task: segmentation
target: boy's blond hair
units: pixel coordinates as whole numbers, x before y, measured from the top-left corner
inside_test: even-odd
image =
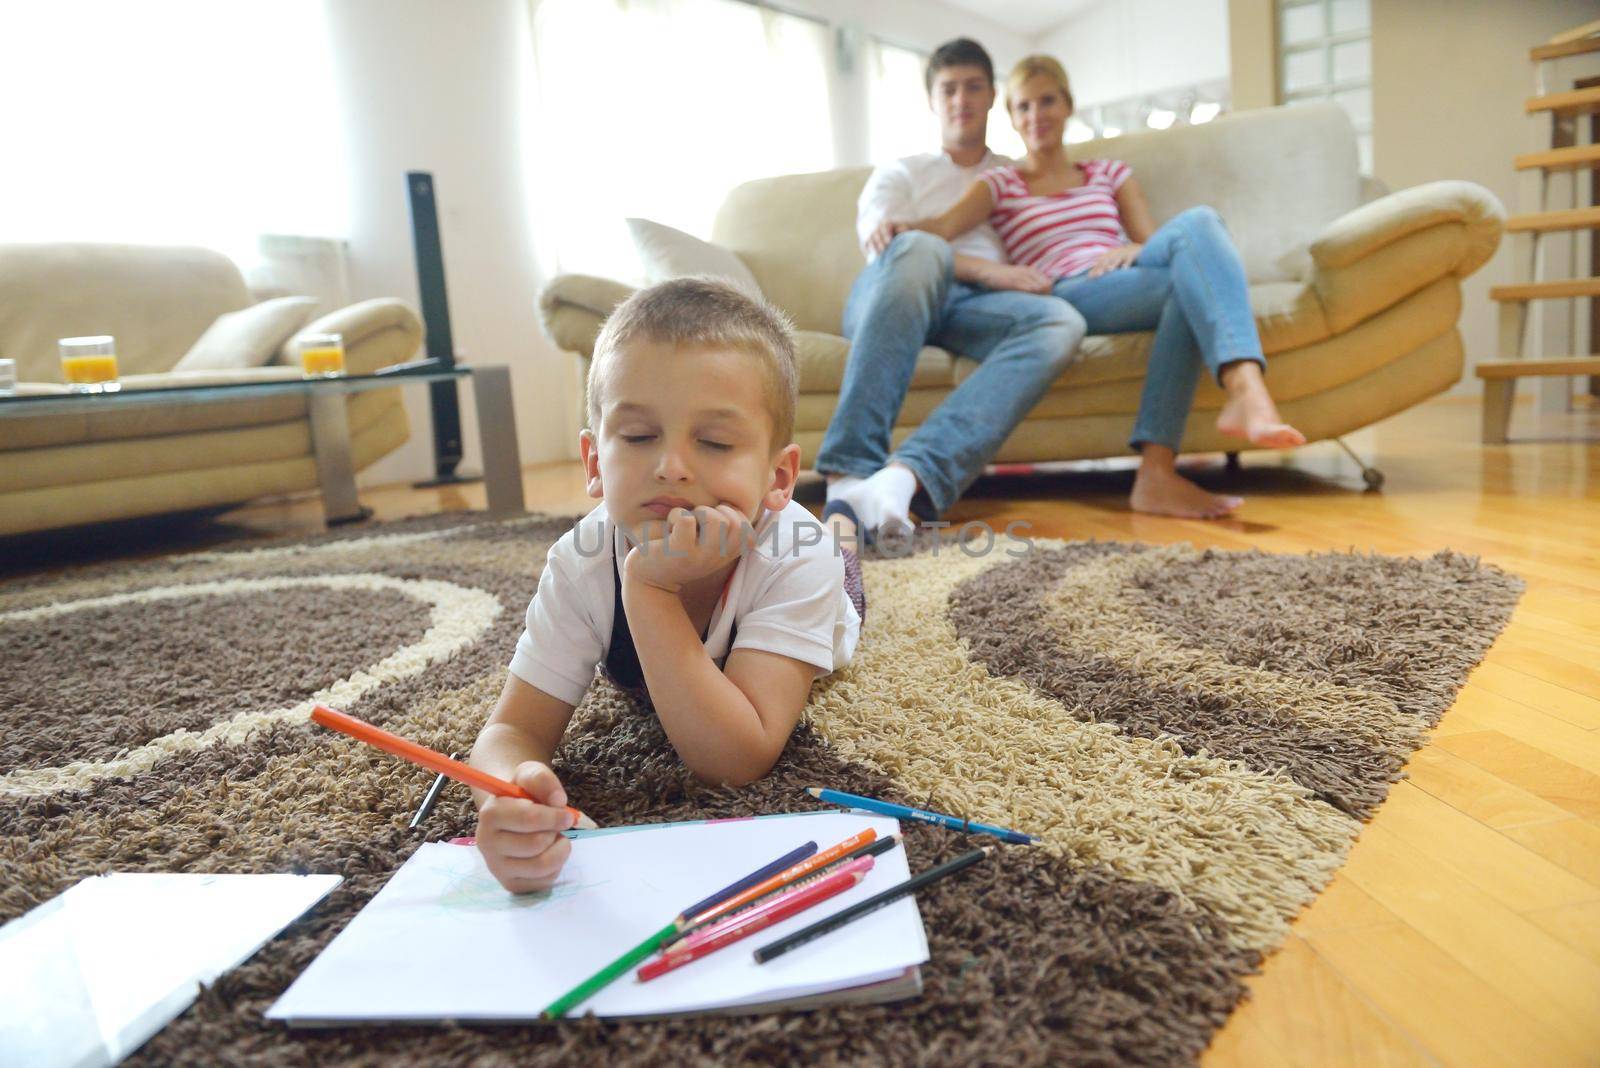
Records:
[[[1069,110],[1075,108],[1067,72],[1059,61],[1048,55],[1037,54],[1025,57],[1016,63],[1008,74],[1006,84],[1006,107],[1009,114],[1012,96],[1028,80],[1037,75],[1043,75],[1053,80],[1063,93]]]
[[[634,293],[611,313],[597,339],[587,381],[587,415],[590,428],[599,429],[605,381],[619,349],[637,338],[673,346],[721,347],[741,352],[761,361],[768,410],[773,422],[773,452],[792,442],[798,389],[797,357],[793,326],[785,315],[763,300],[753,298],[723,280],[705,275],[670,280]]]

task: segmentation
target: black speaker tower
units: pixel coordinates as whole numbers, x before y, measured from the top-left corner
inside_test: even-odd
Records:
[[[434,183],[430,172],[406,172],[416,267],[425,329],[425,353],[443,368],[455,367],[455,355],[450,320]],[[461,428],[457,381],[436,381],[429,384],[435,452],[435,478],[417,485],[426,486],[469,481],[454,472],[462,457]]]

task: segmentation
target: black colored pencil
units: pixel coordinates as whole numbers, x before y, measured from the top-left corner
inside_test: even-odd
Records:
[[[409,829],[416,830],[431,812],[442,789],[448,780],[446,775],[439,774],[428,791],[422,803],[409,824]],[[459,753],[453,752],[449,755],[452,760],[458,759]]]
[[[959,871],[984,859],[993,851],[993,847],[984,847],[963,854],[944,864],[921,873],[897,885],[783,938],[755,950],[754,958],[758,964],[763,964],[813,940],[822,937],[935,881]]]

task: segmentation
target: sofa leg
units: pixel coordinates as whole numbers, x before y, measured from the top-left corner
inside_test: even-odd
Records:
[[[1360,467],[1363,480],[1370,491],[1377,491],[1384,483],[1385,477],[1381,471],[1368,465],[1342,438],[1333,438],[1336,444]]]

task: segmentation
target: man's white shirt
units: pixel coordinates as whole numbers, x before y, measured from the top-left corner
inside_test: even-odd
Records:
[[[984,171],[1013,163],[1009,158],[987,150],[982,160],[970,167],[959,166],[943,151],[906,157],[879,166],[871,174],[858,201],[857,228],[859,241],[869,261],[875,257],[865,248],[868,237],[882,223],[888,221],[907,222],[940,214],[953,206]],[[1004,263],[1003,247],[994,229],[986,222],[950,242],[953,252]]]

